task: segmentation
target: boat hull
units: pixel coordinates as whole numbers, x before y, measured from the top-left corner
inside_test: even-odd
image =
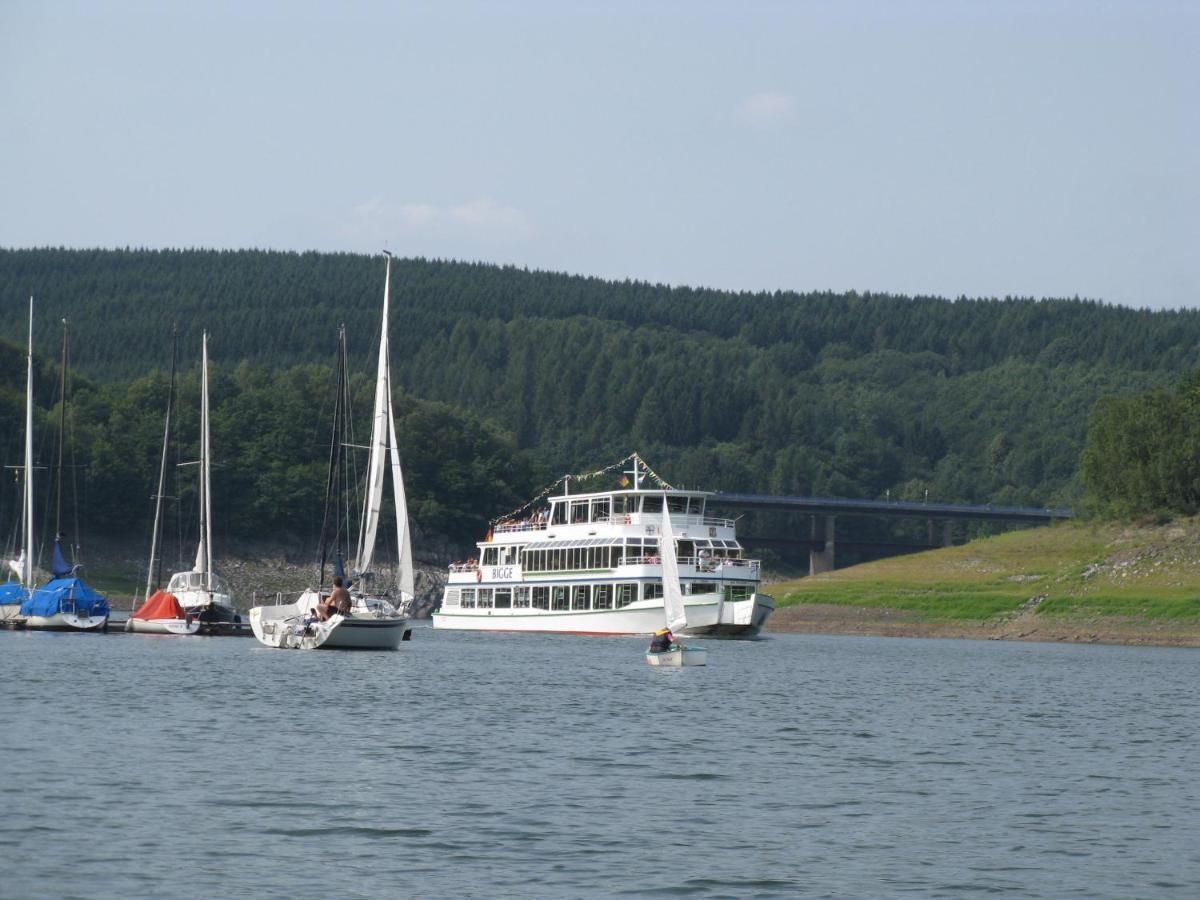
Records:
[[[663,627],[664,613],[662,604],[640,603],[613,610],[571,611],[547,611],[535,609],[493,610],[440,610],[432,615],[434,628],[467,630],[558,633],[598,635],[649,635]],[[689,596],[685,603],[688,625],[680,634],[718,638],[746,639],[757,636],[774,608],[774,601],[765,595],[756,594],[745,600],[723,602],[718,594]]]
[[[151,620],[135,618],[131,618],[126,621],[125,631],[132,633],[148,634],[193,635],[200,631],[201,623],[194,619],[161,619]]]
[[[690,647],[679,647],[671,650],[654,652],[649,650],[645,655],[646,661],[649,665],[657,667],[678,667],[701,666],[706,665],[707,651],[704,647],[688,646]]]
[[[25,629],[71,632],[95,632],[105,630],[107,626],[108,616],[94,616],[73,613],[61,612],[48,616],[40,616],[34,615],[26,616],[24,625]]]

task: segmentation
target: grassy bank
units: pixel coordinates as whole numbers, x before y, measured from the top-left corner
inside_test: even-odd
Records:
[[[1200,646],[1200,521],[1193,519],[1159,525],[1065,524],[1013,532],[965,545],[880,561],[769,586],[779,607],[768,629],[841,633],[861,633],[1173,644]]]

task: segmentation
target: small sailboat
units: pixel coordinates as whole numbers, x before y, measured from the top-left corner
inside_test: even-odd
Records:
[[[687,616],[682,594],[675,539],[668,509],[664,507],[662,519],[660,545],[664,607],[666,627],[671,633],[681,633],[687,626]],[[705,648],[676,643],[664,650],[648,650],[645,655],[647,663],[652,666],[674,667],[706,665],[707,652]]]
[[[199,619],[187,614],[174,594],[164,590],[154,590],[154,586],[161,581],[161,525],[168,456],[170,445],[176,370],[177,335],[173,335],[172,363],[157,491],[155,495],[155,512],[145,602],[130,614],[124,627],[127,632],[141,633],[187,635],[198,633],[201,624]]]
[[[342,544],[342,500],[347,480],[344,452],[349,415],[344,327],[339,330],[338,368],[333,431],[326,494],[326,516],[321,543],[320,587],[305,590],[295,603],[256,607],[250,611],[251,628],[260,642],[271,647],[289,649],[372,649],[395,650],[409,635],[407,612],[413,599],[414,577],[406,501],[399,458],[391,391],[388,332],[391,256],[387,253],[384,299],[365,503],[362,512],[357,549],[349,580],[346,576]],[[372,571],[383,500],[385,473],[391,469],[398,556],[395,596],[379,589],[379,577]],[[351,604],[348,613],[335,613],[322,621],[317,611],[331,593],[324,585],[329,543],[335,547],[335,576],[349,588]]]
[[[28,600],[33,584],[33,489],[32,474],[33,470],[32,435],[33,393],[33,358],[32,343],[33,321],[33,297],[30,301],[26,404],[25,438],[22,495],[21,532],[22,536],[20,553],[17,559],[8,561],[9,573],[16,578],[0,585],[0,623],[7,625],[24,625],[24,619],[21,614],[21,607]]]
[[[57,474],[55,536],[52,559],[51,581],[32,591],[20,609],[27,629],[97,631],[106,629],[110,612],[107,599],[88,585],[79,575],[80,565],[67,562],[63,547],[62,517],[63,495],[63,451],[65,442],[69,376],[69,322],[64,318],[62,360],[60,374],[60,419],[56,470]],[[27,426],[31,420],[27,411]]]
[[[220,630],[221,626],[240,625],[241,619],[232,601],[230,591],[220,576],[213,571],[212,556],[211,454],[209,411],[207,333],[203,333],[202,346],[201,412],[199,474],[199,538],[193,569],[175,573],[168,583],[167,592],[174,595],[185,614],[200,621],[204,629]]]

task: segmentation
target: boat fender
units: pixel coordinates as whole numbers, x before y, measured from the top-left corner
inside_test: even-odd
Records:
[[[477,568],[476,573],[476,580],[477,582],[481,582],[482,578],[482,570]]]
[[[402,641],[410,641],[412,636],[412,629],[406,629],[402,636]]]
[[[134,619],[130,618],[125,621],[124,627],[124,631],[129,632],[133,632],[133,620]]]
[[[193,615],[190,613],[186,613],[185,619],[186,625],[190,627],[193,621]]]

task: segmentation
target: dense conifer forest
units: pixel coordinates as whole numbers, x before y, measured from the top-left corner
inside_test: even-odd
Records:
[[[1096,400],[1175,387],[1200,363],[1200,314],[1190,311],[1148,312],[1075,299],[957,299],[828,293],[736,293],[597,279],[479,264],[403,259],[393,270],[392,366],[401,409],[402,450],[416,526],[463,541],[477,535],[488,518],[512,508],[553,475],[597,467],[637,449],[672,482],[713,489],[1034,505],[1075,505],[1083,496],[1080,460]],[[337,325],[346,323],[357,371],[360,420],[367,415],[385,267],[379,257],[311,252],[0,249],[0,458],[8,467],[20,464],[24,399],[24,346],[28,297],[34,295],[38,417],[35,439],[43,464],[57,442],[57,360],[63,317],[71,320],[73,388],[69,430],[86,523],[115,532],[143,533],[158,462],[173,325],[181,331],[180,459],[195,442],[200,332],[208,329],[213,367],[214,480],[229,537],[319,527]],[[0,521],[11,532],[15,499],[10,477],[0,502]]]

